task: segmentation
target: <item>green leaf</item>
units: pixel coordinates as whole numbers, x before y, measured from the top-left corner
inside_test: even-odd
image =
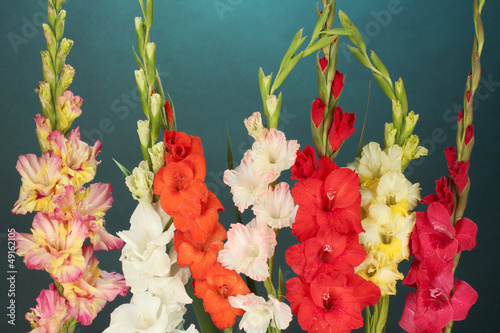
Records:
[[[369,104],[371,87],[371,81],[370,79],[368,90],[367,106],[366,107],[364,119],[363,126],[362,130],[359,144],[357,152],[357,157],[361,157],[362,150],[364,146],[365,138],[365,133],[367,116]]]
[[[366,45],[361,35],[358,30],[345,13],[341,11],[339,11],[339,15],[343,28],[351,30],[354,34],[348,35],[348,37],[352,43],[356,45],[360,51],[364,54],[366,54]]]
[[[320,39],[320,40],[307,47],[302,53],[302,57],[305,57],[333,43],[333,42],[336,38],[336,36],[331,36],[329,37]]]
[[[370,57],[372,61],[373,64],[377,70],[381,72],[384,77],[385,77],[387,81],[391,82],[390,76],[388,71],[385,66],[380,59],[373,50],[372,52],[371,50],[371,55]]]
[[[131,47],[133,48],[133,52],[135,57],[135,59],[139,68],[144,70],[144,68],[142,63],[134,48],[135,47]]]
[[[113,160],[119,168],[120,170],[125,176],[126,177],[131,175],[130,171],[129,171],[121,164],[113,158]]]
[[[229,170],[233,170],[234,168],[234,160],[232,151],[232,147],[229,133],[228,128],[226,128],[227,132],[227,165]]]
[[[328,14],[330,10],[330,5],[327,5],[324,9],[319,18],[318,17],[318,21],[313,31],[311,38],[311,42],[315,40],[319,35],[323,28],[328,17]]]
[[[284,284],[282,271],[280,266],[279,268],[279,276],[278,293],[278,299],[281,303],[283,301],[284,297]]]
[[[301,45],[304,41],[306,37],[302,37],[303,29],[300,29],[296,34],[293,39],[287,51],[284,56],[282,61],[280,65],[280,69],[282,69],[295,54],[297,50]]]
[[[273,94],[274,91],[280,86],[291,71],[297,63],[302,57],[302,51],[301,53],[290,59],[290,60],[283,69],[279,72],[272,85],[270,93]]]
[[[341,35],[350,36],[354,34],[353,30],[340,28],[334,28],[336,29],[327,30],[323,32],[324,34],[333,35],[337,35],[337,36]]]
[[[388,98],[392,100],[396,98],[396,97],[393,90],[391,86],[386,80],[385,78],[378,74],[374,72],[372,72],[373,75]]]
[[[353,46],[348,45],[349,50],[353,53],[360,63],[366,67],[372,69],[372,65],[370,61],[365,54],[361,53],[356,47],[351,47]]]

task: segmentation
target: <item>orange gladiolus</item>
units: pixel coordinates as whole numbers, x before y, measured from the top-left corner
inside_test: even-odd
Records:
[[[216,265],[211,266],[207,273],[205,281],[195,280],[194,285],[194,295],[203,299],[204,307],[205,311],[210,313],[212,320],[217,327],[221,329],[225,329],[231,327],[235,324],[237,315],[244,315],[244,310],[232,307],[229,302],[228,297],[232,296],[243,295],[250,293],[249,289],[239,274],[232,270],[228,270],[218,263],[214,264]]]
[[[177,262],[180,267],[189,266],[192,275],[194,279],[201,280],[205,279],[207,272],[212,265],[217,262],[218,253],[224,246],[223,240],[227,239],[227,233],[224,227],[218,223],[212,233],[204,243],[195,243],[189,232],[182,232],[176,229],[174,240],[174,247],[177,252]]]

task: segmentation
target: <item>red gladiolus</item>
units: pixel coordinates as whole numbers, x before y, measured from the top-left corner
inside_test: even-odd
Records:
[[[167,164],[172,161],[177,162],[181,161],[190,155],[195,154],[203,155],[203,150],[200,138],[192,136],[182,132],[172,131],[165,131],[164,136],[164,141],[166,148],[166,152],[165,159]]]
[[[233,308],[228,301],[228,297],[233,296],[250,294],[250,291],[240,276],[235,271],[231,271],[224,268],[217,262],[215,265],[211,266],[206,275],[206,279],[202,281],[200,280],[195,280],[194,285],[194,295],[203,299],[205,311],[210,313],[212,320],[217,327],[221,329],[225,329],[231,327],[235,324],[237,315],[244,315],[244,310],[237,308]]]
[[[173,111],[169,102],[170,101],[165,101],[164,108],[165,108],[165,112],[168,126],[171,127],[173,124],[173,120],[174,116]]]
[[[305,147],[304,151],[297,151],[297,157],[295,163],[291,168],[291,179],[296,180],[306,179],[312,175],[316,171],[317,167],[315,152],[314,148],[309,145]]]
[[[329,130],[328,139],[331,147],[334,152],[338,150],[341,146],[344,140],[348,138],[355,132],[355,128],[353,127],[355,120],[355,113],[343,113],[341,107],[336,107],[334,113],[334,117],[332,125]]]
[[[319,127],[322,121],[323,121],[323,117],[324,111],[326,106],[320,98],[316,98],[316,100],[312,103],[311,110],[311,116],[314,123],[316,127]]]
[[[323,56],[320,60],[319,58],[319,63],[322,71],[324,71],[328,64],[328,60],[324,57]]]
[[[343,88],[344,84],[344,76],[342,72],[336,71],[335,77],[333,82],[332,85],[332,93],[335,99],[339,96]]]
[[[458,161],[457,160],[456,146],[452,147],[445,148],[445,154],[448,166],[449,173],[453,179],[453,180],[456,185],[459,192],[461,194],[469,182],[468,171],[470,166],[470,162]]]
[[[469,145],[469,144],[472,139],[474,135],[474,127],[475,126],[471,125],[466,128],[466,130],[464,140],[465,145]]]
[[[366,256],[366,251],[359,242],[358,234],[348,235],[341,235],[333,230],[328,230],[324,234],[320,234],[316,237],[307,239],[304,243],[297,244],[289,248],[286,253],[286,260],[289,266],[308,283],[319,274],[326,272],[335,270],[347,274],[354,274],[354,268],[361,264],[364,260]]]
[[[361,310],[368,305],[374,305],[379,301],[380,289],[374,284],[365,280],[356,274],[348,275],[333,271],[328,273],[323,273],[317,276],[311,283],[307,283],[300,277],[295,277],[287,281],[286,285],[288,292],[287,297],[290,302],[292,311],[297,315],[300,326],[304,330],[318,332],[349,332],[353,329],[360,328],[363,324],[363,319],[361,315]]]

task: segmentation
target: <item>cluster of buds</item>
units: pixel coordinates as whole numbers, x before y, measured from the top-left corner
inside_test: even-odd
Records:
[[[140,97],[141,105],[148,120],[138,122],[138,132],[144,159],[151,166],[151,160],[148,151],[157,141],[160,135],[160,128],[166,131],[175,130],[176,126],[173,104],[167,93],[168,101],[166,98],[156,66],[156,44],[149,41],[150,29],[153,22],[153,0],[146,0],[146,4],[144,7],[144,0],[139,1],[143,13],[144,19],[140,17],[135,17],[135,26],[138,48],[138,55],[134,49],[135,58],[139,67],[135,72],[136,81]]]
[[[333,36],[332,42],[321,49],[324,57],[320,58],[318,53],[316,60],[318,89],[320,97],[315,100],[312,104],[311,111],[311,128],[313,140],[317,151],[320,156],[327,156],[333,159],[337,154],[344,141],[354,133],[354,127],[355,115],[352,113],[344,113],[338,105],[341,93],[344,86],[345,75],[337,70],[337,61],[339,46],[339,38]],[[329,14],[322,20],[322,13],[317,8],[318,19],[323,25],[323,29],[331,32],[334,18],[335,10],[331,10]],[[336,4],[327,1],[323,1],[323,5],[325,9]]]
[[[43,114],[50,122],[51,130],[60,130],[64,135],[69,132],[73,120],[81,114],[81,110],[79,108],[81,104],[74,100],[65,101],[66,97],[62,100],[59,98],[69,87],[73,80],[75,73],[74,67],[64,63],[73,45],[73,41],[62,37],[64,30],[66,11],[61,9],[62,3],[66,0],[48,0],[48,24],[44,23],[43,28],[44,33],[47,43],[47,50],[41,51],[43,74],[44,81],[40,82],[37,89],[35,90],[39,97],[41,103]]]

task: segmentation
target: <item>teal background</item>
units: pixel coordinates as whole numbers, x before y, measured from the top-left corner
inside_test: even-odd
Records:
[[[242,120],[262,107],[256,72],[261,66],[265,73],[275,72],[295,32],[303,26],[305,35],[310,35],[316,21],[315,2],[299,0],[245,0],[187,1],[156,1],[151,40],[157,43],[157,61],[163,84],[175,103],[179,130],[201,137],[207,161],[207,186],[219,196],[226,209],[219,219],[227,228],[233,220],[229,188],[222,183],[222,174],[226,167],[226,127],[231,133],[236,164],[251,144]],[[338,1],[337,9],[342,9],[365,35],[368,49],[374,49],[387,67],[394,81],[401,76],[404,80],[410,107],[421,116],[416,131],[430,153],[407,168],[408,179],[421,184],[423,197],[433,191],[435,180],[447,173],[443,149],[454,144],[456,115],[462,101],[466,77],[469,72],[473,33],[472,1],[459,0],[425,1],[400,0],[397,14],[381,15],[392,1],[382,0]],[[128,229],[130,216],[136,204],[125,185],[123,177],[110,158],[115,158],[131,170],[142,159],[136,131],[136,120],[145,118],[138,102],[133,71],[137,68],[131,49],[136,43],[132,19],[141,13],[136,0],[88,1],[68,0],[64,7],[68,11],[65,36],[76,42],[67,60],[77,71],[71,90],[84,99],[82,116],[75,122],[87,142],[102,141],[101,163],[95,180],[113,184],[115,202],[107,215],[107,229],[111,232]],[[40,153],[34,130],[34,115],[42,111],[34,90],[42,77],[39,52],[46,48],[40,24],[46,20],[46,0],[1,1],[0,8],[0,105],[2,117],[0,228],[0,332],[26,332],[30,327],[23,317],[42,289],[51,282],[47,273],[27,270],[19,257],[16,263],[16,326],[7,325],[7,229],[14,228],[20,232],[28,232],[33,216],[14,216],[10,212],[17,197],[21,182],[15,166],[19,154]],[[486,41],[482,58],[483,80],[476,96],[474,121],[476,141],[470,170],[471,190],[466,215],[479,225],[478,244],[474,250],[463,254],[455,276],[471,284],[479,293],[479,300],[472,308],[466,321],[456,323],[453,332],[494,332],[498,326],[499,294],[498,237],[500,230],[498,220],[498,139],[500,71],[499,61],[500,5],[499,1],[487,0],[483,13]],[[283,107],[280,127],[289,139],[298,139],[302,148],[311,143],[309,119],[310,104],[318,96],[314,60],[312,56],[301,61],[278,91],[283,91]],[[338,66],[347,76],[340,104],[344,111],[357,113],[356,128],[361,129],[371,75],[347,50],[345,37]],[[365,140],[383,142],[383,124],[391,119],[391,104],[373,80]],[[397,323],[401,315],[406,293],[412,289],[402,286],[391,300],[387,332],[402,332]],[[109,323],[109,313],[131,297],[120,297],[108,304],[89,327],[80,327],[78,332],[101,332]],[[360,134],[359,129],[345,144],[336,162],[342,166],[354,159]],[[287,229],[280,235],[277,256],[287,278],[294,276],[284,262],[284,250],[296,241]],[[97,253],[103,270],[121,271],[118,251]],[[296,319],[288,331],[299,331]],[[410,266],[407,261],[400,266],[405,274]],[[190,311],[186,321],[194,320]]]

